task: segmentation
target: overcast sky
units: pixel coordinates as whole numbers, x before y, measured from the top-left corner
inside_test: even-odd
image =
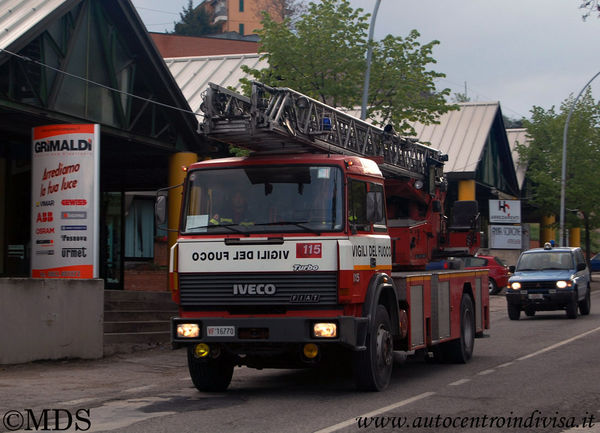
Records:
[[[464,93],[466,82],[467,94],[473,101],[500,101],[503,114],[511,118],[529,117],[531,108],[535,105],[548,109],[554,105],[558,109],[561,102],[571,94],[577,95],[584,86],[600,69],[600,59],[597,53],[600,33],[600,19],[593,15],[585,23],[581,17],[580,0],[448,0],[429,2],[421,0],[381,0],[375,27],[375,39],[381,39],[384,35],[405,36],[412,28],[420,31],[422,44],[435,40],[441,41],[432,54],[438,62],[430,68],[447,76],[438,82],[438,87],[451,89],[452,93]],[[149,31],[160,32],[171,31],[188,0],[132,0]],[[352,6],[372,13],[376,0],[351,0]],[[600,77],[591,86],[596,100],[600,99]],[[194,0],[196,6],[200,1]]]

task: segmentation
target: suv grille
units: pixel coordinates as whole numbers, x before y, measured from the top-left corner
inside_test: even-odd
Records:
[[[556,281],[542,281],[538,282],[526,282],[522,283],[522,289],[530,291],[543,290],[556,289]]]
[[[186,307],[203,305],[203,307],[214,306],[297,306],[304,305],[321,306],[337,304],[337,274],[333,272],[277,274],[242,273],[236,274],[179,274],[180,298],[181,306]],[[259,294],[255,293],[260,284],[261,290],[269,294]],[[238,293],[234,295],[234,284]]]

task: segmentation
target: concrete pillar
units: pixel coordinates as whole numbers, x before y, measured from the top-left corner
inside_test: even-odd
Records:
[[[580,247],[581,245],[581,229],[578,227],[574,227],[569,230],[569,235],[570,241],[569,245],[573,247]]]
[[[168,180],[169,186],[179,185],[184,181],[186,174],[183,167],[187,168],[190,165],[198,161],[198,157],[196,153],[188,152],[180,152],[171,156],[169,162],[169,173]],[[168,229],[177,229],[179,224],[183,187],[170,189],[168,195]],[[175,244],[177,237],[177,232],[168,231],[168,242],[169,248]]]
[[[549,242],[551,240],[555,240],[557,246],[558,244],[556,236],[556,231],[554,225],[556,221],[556,217],[553,215],[550,215],[542,217],[541,232],[541,246],[543,246],[545,242]]]

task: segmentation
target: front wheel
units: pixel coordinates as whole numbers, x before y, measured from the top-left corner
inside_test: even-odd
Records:
[[[508,304],[507,308],[508,312],[509,319],[512,320],[519,320],[521,311],[519,306],[518,305]]]
[[[190,346],[187,353],[188,361],[188,366],[191,378],[194,385],[199,391],[208,392],[214,392],[225,391],[228,387],[231,381],[234,367],[234,365],[230,358],[224,354],[216,358],[197,358],[194,353],[194,347]]]
[[[390,382],[393,365],[393,336],[391,330],[391,322],[386,308],[382,305],[378,305],[366,339],[366,350],[356,353],[354,360],[354,365],[355,381],[358,389],[369,391],[380,391],[386,388]]]
[[[578,314],[578,297],[577,292],[574,292],[572,298],[569,302],[566,307],[566,314],[568,319],[576,319]]]
[[[583,315],[589,315],[591,308],[591,301],[590,290],[588,286],[586,293],[585,299],[579,303],[579,312]]]

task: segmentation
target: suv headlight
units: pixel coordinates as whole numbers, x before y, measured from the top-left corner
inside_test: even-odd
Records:
[[[561,281],[557,281],[556,284],[557,288],[562,289],[564,289],[572,286],[572,282],[569,280],[570,281],[563,280],[559,280]]]
[[[521,288],[521,283],[519,282],[513,282],[510,284],[510,288],[513,290],[520,290]]]

